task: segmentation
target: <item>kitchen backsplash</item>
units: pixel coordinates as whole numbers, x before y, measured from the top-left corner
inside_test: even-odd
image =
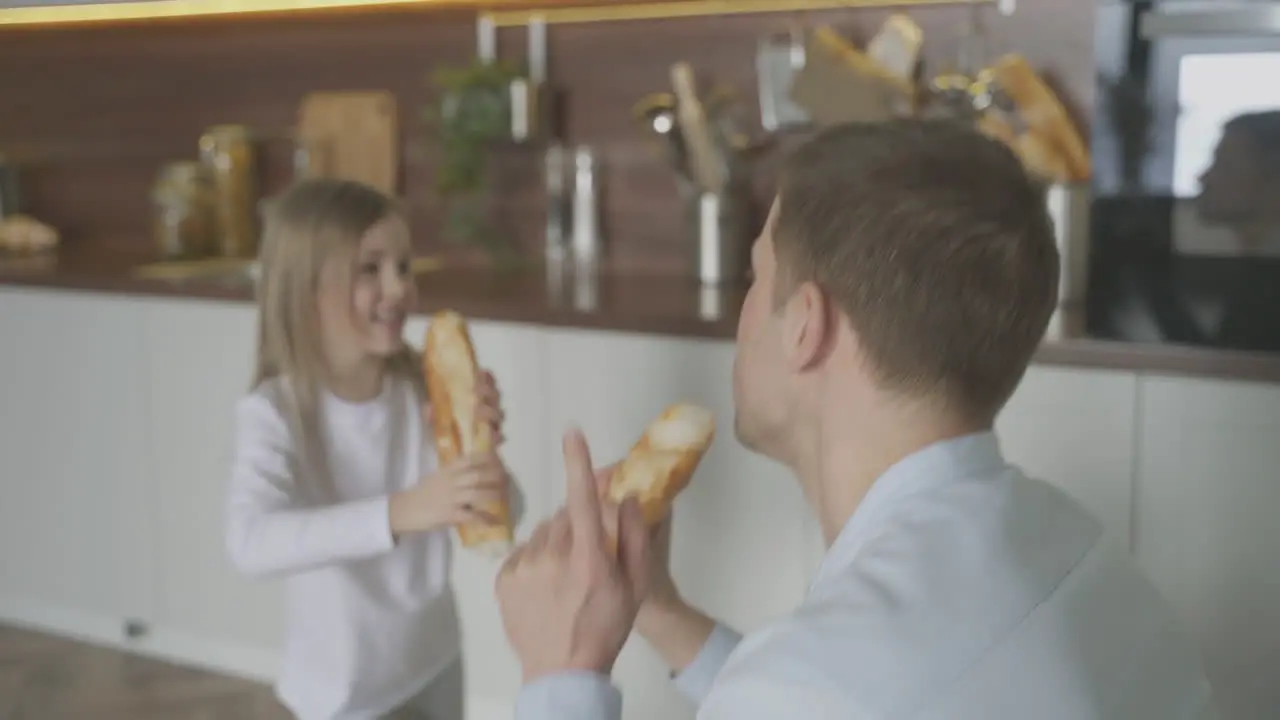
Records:
[[[296,122],[301,98],[312,91],[387,89],[396,95],[404,160],[399,187],[411,206],[416,242],[423,251],[453,251],[441,234],[441,213],[434,198],[433,156],[421,119],[432,98],[431,71],[442,64],[462,65],[474,56],[476,32],[471,13],[386,11],[291,18],[169,21],[121,26],[0,30],[0,152],[22,164],[24,208],[60,230],[67,243],[146,253],[152,250],[150,188],[163,162],[195,157],[201,131],[218,123],[244,123],[275,138],[267,141],[264,161],[268,190],[279,190],[291,177],[292,144],[286,135]],[[864,43],[890,14],[889,8],[552,26],[548,31],[549,79],[562,95],[561,126],[565,143],[592,145],[599,159],[606,261],[612,269],[640,272],[685,271],[690,255],[674,176],[632,112],[637,101],[654,91],[668,91],[671,63],[688,60],[704,85],[733,88],[753,129],[759,124],[754,57],[760,38],[785,28],[786,21],[831,25],[855,42]],[[1093,104],[1093,4],[1021,0],[1011,18],[987,14],[986,53],[1023,52],[1063,94],[1076,118],[1088,118]],[[545,227],[540,148],[513,145],[494,152],[495,220],[533,256],[540,252]],[[970,10],[964,3],[914,9],[911,14],[924,31],[926,67],[942,71],[957,55]],[[526,55],[522,28],[500,30],[498,56],[518,62]],[[772,186],[767,160],[756,175],[760,204],[766,203]]]

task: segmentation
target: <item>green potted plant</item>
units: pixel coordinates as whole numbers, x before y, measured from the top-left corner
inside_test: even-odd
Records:
[[[446,215],[445,236],[452,241],[485,248],[496,260],[511,260],[515,245],[494,229],[489,219],[490,194],[489,159],[494,144],[509,136],[511,125],[510,85],[522,75],[515,67],[499,62],[477,61],[463,67],[439,67],[434,73],[433,84],[438,96],[437,104],[427,110],[428,130],[438,148],[435,190],[444,207]]]

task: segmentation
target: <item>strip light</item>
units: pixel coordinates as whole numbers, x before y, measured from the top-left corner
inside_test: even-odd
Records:
[[[532,19],[539,18],[553,24],[684,18],[705,16],[791,12],[836,9],[992,4],[997,0],[668,0],[664,2],[637,2],[626,0],[597,4],[555,8],[553,2],[531,3],[529,8],[493,11],[489,14],[498,27],[525,25]]]
[[[399,7],[421,9],[476,8],[475,0],[134,0],[113,3],[33,7],[0,10],[0,26],[39,26],[73,24],[93,24],[132,21],[248,15],[266,15],[310,11],[339,10],[374,10]]]

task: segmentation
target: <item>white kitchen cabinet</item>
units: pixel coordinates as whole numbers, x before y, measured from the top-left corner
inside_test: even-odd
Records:
[[[538,326],[472,321],[470,329],[479,364],[493,372],[502,394],[505,413],[504,432],[507,439],[500,453],[527,500],[525,517],[516,534],[524,538],[549,511],[546,491],[548,451],[555,448],[546,443],[547,383],[544,334]],[[500,703],[513,699],[520,682],[520,667],[508,645],[494,593],[494,580],[501,563],[465,549],[459,544],[455,546],[453,574],[462,624],[468,698],[481,702],[488,700]],[[419,349],[428,323],[425,318],[414,318],[408,325],[405,336]]]
[[[256,351],[256,315],[252,304],[153,299],[145,302],[146,364],[149,427],[147,472],[151,480],[154,513],[148,527],[153,534],[152,551],[156,567],[154,623],[149,641],[157,651],[233,671],[272,678],[283,642],[284,586],[278,579],[248,579],[229,565],[224,544],[226,495],[234,438],[233,413],[235,402],[249,390]]]
[[[234,401],[248,389],[256,341],[254,309],[247,304],[16,289],[0,289],[0,335],[4,346],[0,394],[0,617],[105,642],[121,642],[125,620],[141,620],[150,631],[132,646],[185,661],[268,679],[274,675],[283,624],[283,582],[245,579],[229,567],[223,545],[223,519]],[[1131,373],[1034,366],[996,423],[1009,460],[1074,495],[1120,538],[1129,538],[1139,561],[1201,644],[1227,720],[1280,718],[1280,616],[1280,523],[1280,385],[1136,376]],[[560,433],[572,423],[584,428],[599,465],[621,458],[652,418],[673,401],[689,400],[711,408],[720,424],[717,441],[676,508],[674,572],[690,600],[748,632],[800,601],[822,552],[816,525],[788,471],[741,448],[733,437],[732,343],[475,321],[471,327],[481,363],[496,372],[507,410],[505,458],[529,499],[521,537],[565,498]],[[472,717],[507,717],[519,684],[519,668],[506,643],[493,593],[494,563],[459,548],[454,574],[461,605]],[[675,693],[657,656],[635,638],[618,663],[614,676],[626,694],[627,718],[692,718],[693,710]],[[427,320],[415,317],[406,334],[420,342]]]
[[[552,453],[553,503],[564,502],[563,457],[558,453],[562,432],[573,423],[584,428],[597,465],[621,459],[650,421],[672,402],[687,401],[703,404],[715,413],[719,434],[686,492],[676,501],[672,567],[678,584],[693,603],[746,631],[795,607],[806,589],[807,571],[802,561],[807,547],[806,511],[800,491],[786,470],[745,450],[734,439],[731,379],[733,344],[723,342],[697,341],[596,331],[548,330],[547,347],[550,372],[548,421],[543,436]],[[626,718],[690,718],[694,711],[675,691],[667,677],[667,669],[639,638],[633,638],[616,666],[615,678],[625,694]]]
[[[142,316],[137,302],[126,299],[52,291],[0,289],[0,336],[3,349],[0,378],[0,600],[0,618],[60,628],[67,633],[100,640],[121,639],[125,619],[147,620],[153,613],[151,589],[154,577],[149,530],[155,509],[146,484],[146,402]]]
[[[1118,541],[1129,546],[1134,458],[1137,376],[1132,373],[1032,366],[996,423],[996,428],[1005,456],[1029,475],[1050,482],[1071,495],[1096,516]]]
[[[1147,377],[1141,382],[1139,459],[1136,483],[1135,550],[1139,560],[1201,645],[1225,720],[1273,720],[1280,713],[1280,594],[1280,434],[1280,386],[1238,382]]]

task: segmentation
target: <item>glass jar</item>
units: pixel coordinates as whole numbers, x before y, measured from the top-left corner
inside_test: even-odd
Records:
[[[248,128],[240,125],[222,125],[209,128],[199,141],[200,156],[212,180],[217,233],[217,247],[220,255],[227,257],[255,257],[257,249],[256,189],[254,149]]]
[[[161,170],[152,189],[154,238],[161,256],[166,259],[188,259],[211,255],[215,249],[215,222],[211,182],[207,171],[202,163],[194,161],[180,161],[167,164]]]

